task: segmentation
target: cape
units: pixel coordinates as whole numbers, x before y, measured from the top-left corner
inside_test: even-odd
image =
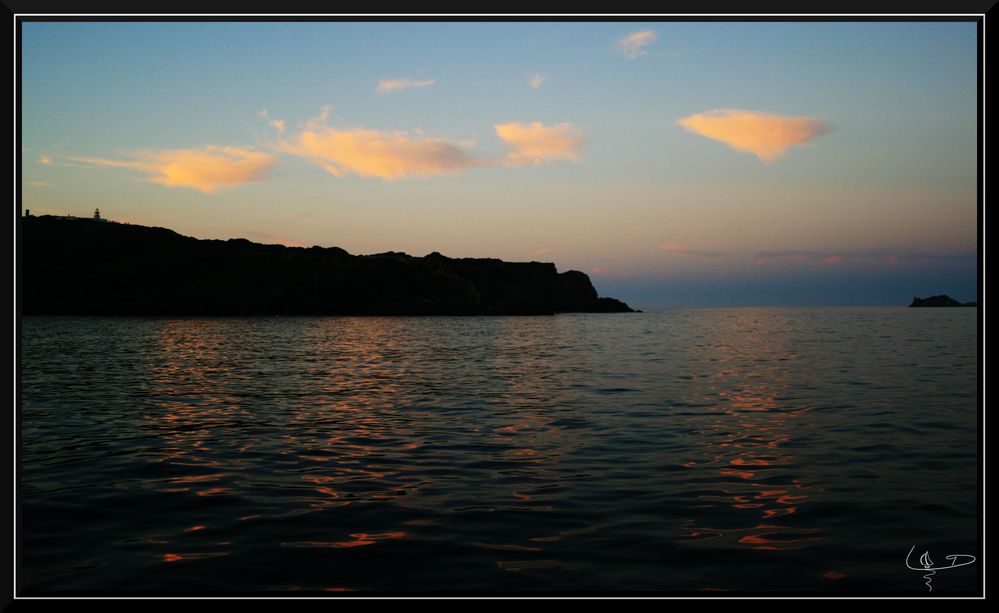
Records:
[[[291,247],[253,243],[245,239],[201,240],[181,235],[169,229],[78,218],[35,216],[20,218],[20,306],[24,315],[422,315],[534,315],[573,312],[613,313],[633,311],[628,305],[612,298],[600,298],[586,274],[578,271],[558,272],[552,263],[502,261],[498,259],[450,258],[435,252],[420,258],[397,252],[355,256],[338,247]]]

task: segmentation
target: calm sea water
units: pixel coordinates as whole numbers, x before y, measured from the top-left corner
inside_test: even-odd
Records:
[[[977,309],[834,308],[768,309],[669,310],[636,314],[503,318],[24,318],[21,337],[20,556],[17,578],[24,594],[97,590],[158,592],[471,590],[744,591],[927,591],[921,574],[904,566],[911,547],[945,566],[947,554],[977,554]],[[977,589],[980,562],[932,576],[934,593]]]

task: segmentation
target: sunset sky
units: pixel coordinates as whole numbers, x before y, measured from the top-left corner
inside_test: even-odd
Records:
[[[946,293],[960,300],[977,299],[977,36],[974,22],[687,23],[683,22],[589,23],[72,23],[24,22],[22,32],[22,206],[35,214],[91,215],[96,206],[111,220],[167,227],[198,239],[242,237],[259,242],[342,247],[355,255],[385,251],[547,262],[588,273],[600,292],[636,306],[907,304],[912,297]]]

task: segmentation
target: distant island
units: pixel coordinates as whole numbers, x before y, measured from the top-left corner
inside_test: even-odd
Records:
[[[420,258],[397,252],[353,256],[341,248],[291,247],[253,243],[245,239],[201,240],[181,235],[169,229],[117,223],[100,223],[95,219],[47,216],[21,217],[21,308],[24,315],[533,315],[569,312],[613,313],[634,311],[617,299],[599,297],[587,275],[578,271],[557,272],[555,264],[535,262],[515,263],[495,259],[449,258],[435,252]]]
[[[938,295],[923,299],[918,297],[914,297],[910,307],[977,307],[977,301],[962,303],[955,300],[946,295]]]

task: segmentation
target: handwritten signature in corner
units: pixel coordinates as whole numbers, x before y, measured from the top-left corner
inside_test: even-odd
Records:
[[[915,544],[910,550],[906,558],[906,566],[911,570],[927,573],[922,576],[926,581],[925,585],[928,587],[928,591],[932,591],[932,578],[937,572],[965,566],[974,563],[976,560],[975,556],[967,554],[952,554],[945,557],[950,563],[949,565],[939,566],[935,566],[927,550],[919,558],[919,566],[915,566],[910,563],[910,559],[915,548]]]

